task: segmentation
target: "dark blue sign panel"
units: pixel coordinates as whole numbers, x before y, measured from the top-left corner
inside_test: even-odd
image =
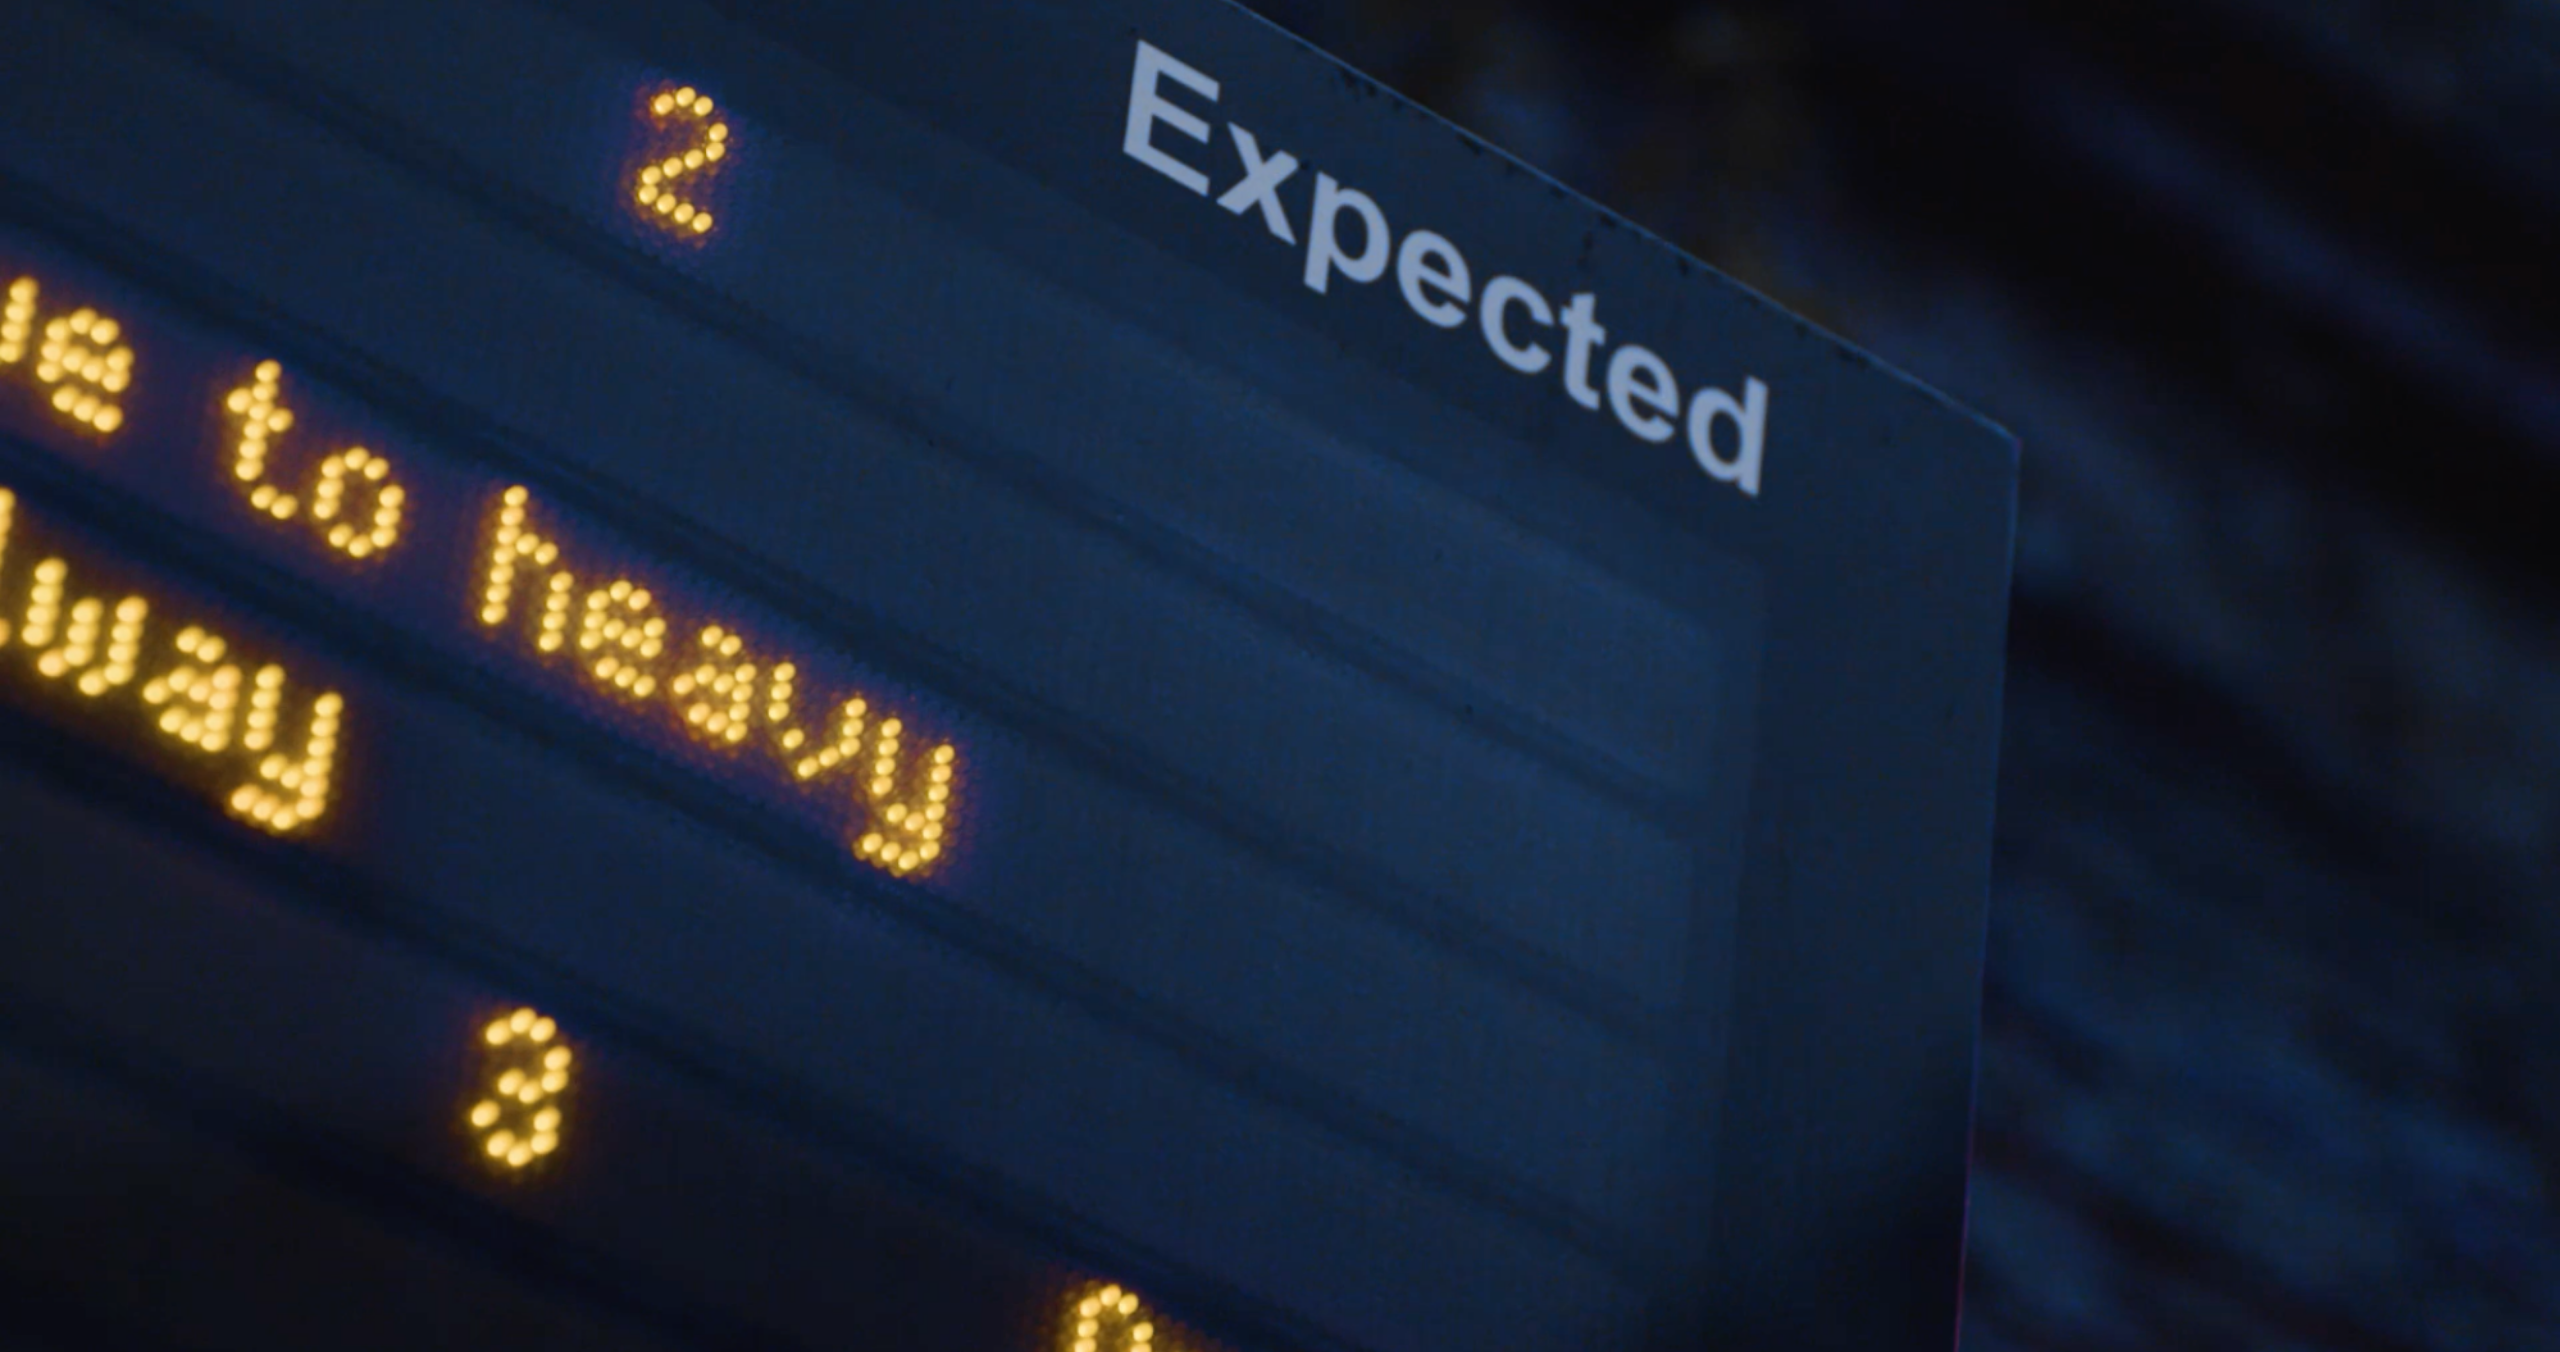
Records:
[[[127,865],[158,908],[403,1029],[451,1015],[470,1062],[450,1094],[381,1083],[350,1135],[727,1328],[841,1328],[682,1242],[735,1224],[679,1200],[702,1157],[609,1123],[706,1118],[639,1099],[706,1094],[748,1125],[698,1134],[782,1133],[853,1197],[774,1165],[759,1174],[813,1255],[902,1206],[1004,1237],[939,1280],[1002,1318],[882,1321],[906,1346],[1140,1348],[1935,1347],[1953,1338],[2016,452],[2003,433],[1242,11],[1211,0],[906,5],[31,0],[0,56],[0,700],[66,783],[138,766],[172,832],[236,856],[244,899],[184,908],[214,864]],[[336,908],[401,935],[360,988],[281,918]],[[116,987],[29,972],[62,1026],[103,1026]],[[263,1094],[255,1055],[197,1038],[198,1076]],[[287,998],[199,965],[207,1007]],[[22,864],[26,908],[81,885]],[[378,1063],[356,1017],[321,1056]],[[847,1291],[890,1286],[876,1255],[838,1274]]]

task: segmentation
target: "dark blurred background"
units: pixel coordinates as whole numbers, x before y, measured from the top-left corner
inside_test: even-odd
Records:
[[[2560,4],[2550,0],[1802,0],[1257,0],[1260,11],[1720,268],[2005,423],[2026,446],[1962,1341],[1967,1352],[2157,1348],[2400,1352],[2560,1348],[2560,479]]]

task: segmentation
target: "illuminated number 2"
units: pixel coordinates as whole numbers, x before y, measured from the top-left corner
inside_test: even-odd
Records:
[[[485,1071],[479,1095],[467,1113],[468,1126],[483,1155],[494,1165],[513,1173],[551,1155],[559,1148],[563,1123],[561,1103],[569,1086],[572,1052],[558,1042],[555,1021],[525,1007],[490,1021],[482,1031]]]
[[[633,199],[643,217],[680,236],[701,237],[712,231],[713,215],[692,194],[713,175],[729,149],[730,128],[726,122],[714,118],[712,100],[689,86],[657,93],[646,106],[656,126],[691,129],[692,134],[684,148],[647,161],[639,168],[631,186]]]

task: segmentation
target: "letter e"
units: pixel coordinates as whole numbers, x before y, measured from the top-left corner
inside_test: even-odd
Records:
[[[1454,328],[1464,323],[1472,289],[1467,264],[1450,240],[1424,229],[1408,234],[1397,254],[1397,273],[1402,292],[1410,307],[1426,321],[1443,328]]]
[[[1214,103],[1220,94],[1218,82],[1141,39],[1137,44],[1124,141],[1124,153],[1204,197],[1209,191],[1209,179],[1203,171],[1185,164],[1157,148],[1150,139],[1154,123],[1161,122],[1205,145],[1210,137],[1207,121],[1163,99],[1157,92],[1159,79],[1166,75]]]

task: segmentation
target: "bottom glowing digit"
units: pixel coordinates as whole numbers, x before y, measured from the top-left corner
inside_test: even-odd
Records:
[[[1078,1288],[1071,1292],[1061,1318],[1056,1341],[1058,1352],[1177,1352],[1178,1344],[1159,1335],[1157,1318],[1134,1293],[1117,1284],[1097,1284]]]
[[[564,1120],[562,1105],[570,1082],[571,1051],[558,1041],[555,1021],[527,1007],[492,1020],[482,1029],[485,1069],[478,1095],[466,1113],[468,1127],[483,1156],[494,1166],[511,1173],[553,1156],[560,1149]]]

